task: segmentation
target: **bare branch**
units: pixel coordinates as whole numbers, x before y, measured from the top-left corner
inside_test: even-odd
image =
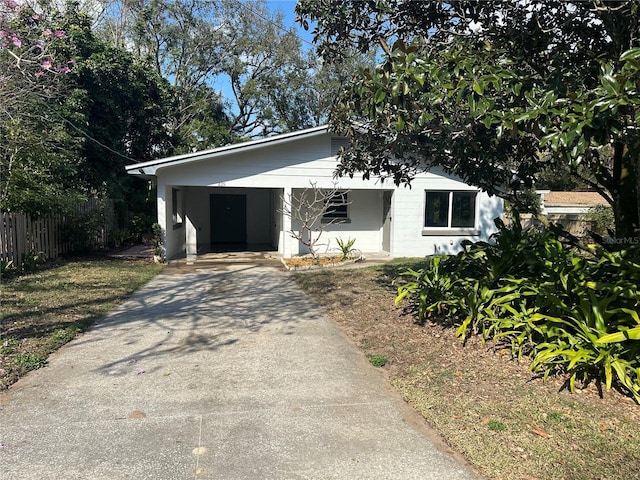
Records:
[[[292,220],[299,223],[299,231],[293,228],[289,231],[290,235],[308,248],[309,252],[314,259],[318,258],[317,244],[325,230],[332,225],[344,222],[344,218],[331,216],[331,212],[340,207],[344,207],[352,203],[347,200],[349,191],[338,188],[336,184],[330,189],[320,189],[315,182],[310,182],[310,186],[297,193],[291,193],[288,198],[282,197],[283,205],[282,212]]]

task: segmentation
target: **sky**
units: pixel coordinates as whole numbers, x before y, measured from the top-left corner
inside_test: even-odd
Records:
[[[296,16],[294,11],[297,2],[294,0],[267,0],[267,4],[271,11],[281,11],[285,16],[284,20],[286,27],[293,26],[297,32],[299,37],[307,42],[303,42],[303,49],[312,48],[309,44],[312,40],[312,36],[310,31],[306,31],[297,23],[294,21]]]

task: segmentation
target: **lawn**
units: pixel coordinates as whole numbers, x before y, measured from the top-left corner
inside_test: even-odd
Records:
[[[460,452],[485,475],[492,479],[606,479],[639,478],[640,452],[640,407],[633,400],[614,391],[600,392],[595,384],[573,394],[562,389],[564,378],[551,378],[544,382],[530,373],[526,357],[520,364],[512,358],[510,351],[496,349],[494,345],[470,339],[464,347],[454,334],[454,328],[432,323],[420,326],[413,315],[394,305],[396,288],[391,284],[405,265],[393,262],[384,266],[360,269],[322,270],[296,274],[297,281],[322,307],[373,363],[380,367],[391,383],[402,395],[453,448]]]
[[[126,297],[161,271],[163,266],[140,260],[91,259],[44,265],[39,271],[2,279],[1,293],[2,305],[2,318],[0,324],[0,390],[4,390],[28,372],[45,365],[50,354],[77,336]]]

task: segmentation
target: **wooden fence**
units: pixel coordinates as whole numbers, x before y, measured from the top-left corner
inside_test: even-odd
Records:
[[[589,243],[593,241],[588,232],[596,230],[596,222],[590,219],[587,215],[583,214],[563,213],[565,214],[547,214],[546,216],[549,222],[562,225],[565,230],[576,237],[582,242]],[[524,228],[529,228],[540,223],[532,214],[521,214],[521,223]]]
[[[0,213],[0,260],[4,262],[11,262],[13,267],[20,268],[25,255],[36,254],[40,255],[46,259],[55,259],[78,248],[94,250],[106,246],[108,233],[112,230],[113,216],[113,210],[112,203],[91,199],[78,206],[78,213],[88,215],[95,213],[101,217],[98,225],[84,241],[82,245],[78,245],[78,239],[69,234],[69,225],[70,219],[60,214],[55,214],[40,218],[33,219],[24,213]]]

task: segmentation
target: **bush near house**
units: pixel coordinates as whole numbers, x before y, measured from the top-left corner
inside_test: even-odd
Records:
[[[508,345],[516,357],[530,357],[532,370],[544,376],[560,374],[566,376],[566,386],[573,392],[577,382],[584,384],[593,381],[625,391],[640,404],[640,292],[640,246],[634,245],[625,250],[610,252],[596,245],[582,251],[563,240],[564,232],[555,226],[547,228],[523,229],[518,219],[507,227],[501,220],[495,220],[499,230],[491,242],[465,243],[463,252],[455,256],[431,258],[428,268],[404,271],[405,283],[399,287],[396,303],[408,300],[421,320],[439,318],[457,327],[456,335],[464,341],[471,335],[479,335],[483,340],[491,339],[501,346]]]

